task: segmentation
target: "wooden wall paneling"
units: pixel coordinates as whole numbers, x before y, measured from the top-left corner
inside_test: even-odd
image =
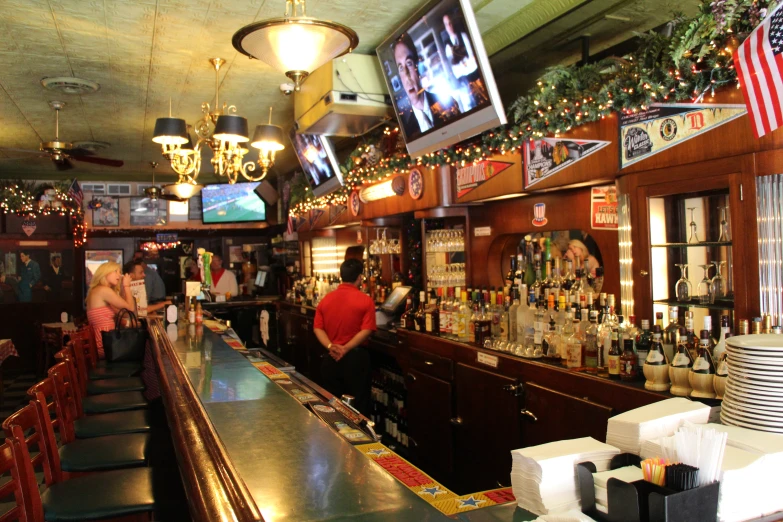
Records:
[[[406,178],[406,192],[401,196],[395,196],[361,205],[360,215],[363,220],[395,215],[442,206],[440,190],[441,184],[440,178],[441,174],[440,169],[419,167],[424,183],[422,195],[418,200],[411,199],[407,186],[409,174],[405,173],[398,174]]]
[[[458,169],[452,168],[449,169],[449,175],[453,183],[454,200],[459,203],[464,203],[506,195],[520,193],[524,192],[523,181],[523,162],[521,151],[515,151],[505,154],[496,154],[488,159],[494,161],[513,163],[510,167],[491,178],[459,199],[456,194],[456,177]]]
[[[563,140],[601,140],[610,142],[606,147],[586,157],[526,189],[527,192],[533,192],[560,187],[566,187],[579,184],[599,184],[603,180],[610,183],[619,174],[619,121],[617,115],[612,114],[600,121],[585,124],[575,128],[568,132],[561,135]]]

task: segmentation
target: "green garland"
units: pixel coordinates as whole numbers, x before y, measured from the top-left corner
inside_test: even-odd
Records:
[[[679,102],[697,102],[707,95],[713,96],[717,88],[733,85],[739,87],[732,57],[733,52],[743,40],[763,19],[763,10],[772,11],[778,0],[702,0],[699,15],[690,19],[675,15],[671,37],[652,32],[640,35],[641,45],[636,52],[621,58],[612,58],[580,66],[557,66],[548,70],[529,93],[517,99],[509,109],[509,125],[486,132],[472,140],[413,160],[406,154],[397,129],[387,128],[374,134],[356,148],[341,168],[344,180],[343,189],[316,199],[302,175],[292,181],[291,215],[301,215],[314,208],[322,208],[332,204],[345,204],[351,192],[362,185],[379,181],[396,173],[406,172],[416,166],[433,167],[447,164],[458,167],[521,148],[526,140],[561,134],[583,124],[598,121],[613,113],[627,114],[644,110],[654,103]]]

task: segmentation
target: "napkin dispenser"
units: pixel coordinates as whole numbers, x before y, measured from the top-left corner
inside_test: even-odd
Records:
[[[577,463],[577,473],[581,503],[583,513],[600,522],[685,522],[717,520],[717,514],[720,483],[716,482],[681,492],[662,487],[643,480],[628,483],[612,478],[607,481],[608,513],[602,513],[596,509],[595,488],[593,477],[597,467],[591,462]],[[610,464],[610,470],[631,465],[640,466],[641,459],[636,455],[625,453],[614,456]]]

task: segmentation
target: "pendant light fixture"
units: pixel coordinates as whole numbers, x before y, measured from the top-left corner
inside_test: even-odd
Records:
[[[285,17],[269,19],[247,25],[236,32],[233,37],[232,42],[235,49],[245,55],[263,61],[274,69],[283,73],[294,82],[295,90],[299,92],[301,84],[310,73],[329,61],[354,50],[360,41],[356,32],[343,25],[306,16],[306,0],[286,0]]]

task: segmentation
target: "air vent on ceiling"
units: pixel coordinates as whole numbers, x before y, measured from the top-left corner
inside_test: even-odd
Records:
[[[47,89],[71,95],[77,95],[93,93],[100,89],[100,84],[91,80],[74,77],[46,77],[41,80],[41,84]]]
[[[112,195],[131,195],[131,185],[127,184],[109,183],[107,186],[107,194]]]
[[[84,182],[80,185],[85,193],[89,192],[95,195],[101,195],[105,194],[105,185],[101,183],[88,183]]]

